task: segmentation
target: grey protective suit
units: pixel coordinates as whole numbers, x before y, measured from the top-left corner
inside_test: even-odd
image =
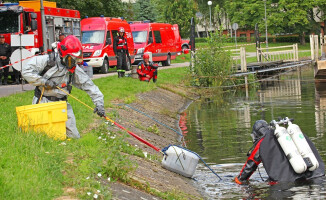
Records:
[[[34,57],[29,61],[27,65],[23,66],[22,72],[22,76],[31,84],[38,87],[42,91],[46,81],[49,80],[54,81],[60,88],[64,84],[68,85],[69,79],[69,72],[66,67],[62,64],[58,55],[56,55],[56,62],[55,66],[51,68],[42,76],[40,75],[48,63],[49,59],[48,55]],[[93,82],[85,72],[78,66],[77,66],[74,73],[72,81],[72,85],[80,89],[85,91],[91,98],[93,102],[96,106],[103,106],[104,104],[103,95],[97,86]],[[68,119],[66,122],[66,131],[67,137],[72,138],[80,138],[80,135],[77,129],[76,124],[76,120],[71,106],[67,101],[67,111]],[[57,89],[45,89],[44,92],[43,97],[39,103],[44,103],[51,102],[47,97],[63,98],[67,96],[64,92],[56,88]],[[32,103],[34,104],[38,103],[38,98],[34,96]],[[62,89],[68,93],[67,87],[63,87]]]

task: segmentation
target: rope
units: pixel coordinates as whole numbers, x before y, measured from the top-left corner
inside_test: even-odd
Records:
[[[43,95],[45,88],[43,87],[41,95],[39,99],[38,104],[39,104],[43,96]]]
[[[166,156],[166,153],[165,153],[168,149],[170,147],[176,146],[180,148],[196,155],[204,164],[209,170],[221,180],[223,179],[216,173],[216,172],[212,170],[209,166],[197,153],[183,147],[175,145],[170,145],[162,149],[162,151]]]
[[[145,140],[140,137],[119,124],[106,116],[102,116],[108,121],[109,121],[121,129],[126,131],[127,132],[135,138],[141,142],[152,148],[157,151],[163,154],[163,152],[157,147]],[[78,99],[72,95],[62,89],[57,86],[57,88],[69,96],[73,98],[79,102],[93,111],[94,109],[88,105]]]
[[[3,68],[9,67],[13,65],[28,59],[32,58],[36,56],[38,56],[38,54],[34,55],[33,55],[25,58],[21,60],[17,61],[13,63],[11,63],[7,65],[0,67],[0,70],[5,69]],[[39,53],[42,54],[47,53],[45,52],[41,52],[43,53]]]

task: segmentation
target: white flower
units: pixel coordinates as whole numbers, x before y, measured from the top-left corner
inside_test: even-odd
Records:
[[[135,146],[137,147],[136,143]]]
[[[106,134],[110,135],[112,133],[109,132]]]
[[[99,193],[102,191],[98,190],[96,191]]]
[[[99,135],[98,139],[102,139],[101,135],[100,137]]]
[[[91,193],[92,192],[87,192],[87,196],[88,194],[90,197]]]
[[[106,141],[106,138],[103,138],[103,141]]]
[[[101,177],[102,176],[101,173],[96,174],[99,176],[97,177]]]
[[[86,177],[86,181],[87,180],[91,177]]]
[[[105,124],[108,124],[110,122],[105,122]]]
[[[107,180],[108,180],[109,183],[110,181],[110,177],[109,176]]]
[[[99,197],[97,196],[99,195],[95,194],[92,196],[96,199]]]
[[[59,145],[67,145],[65,144],[67,143],[63,142]]]
[[[115,136],[112,136],[109,138],[114,139],[115,139]]]
[[[147,157],[147,152],[143,152],[143,153],[145,157],[146,159]]]

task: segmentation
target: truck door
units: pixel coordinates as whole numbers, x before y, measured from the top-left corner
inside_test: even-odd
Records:
[[[113,51],[113,40],[111,36],[111,32],[109,31],[107,31],[106,36],[105,45],[103,51],[107,54],[109,63],[109,66],[115,65],[116,63],[115,55]]]
[[[153,32],[154,38],[155,50],[154,48],[153,55],[153,61],[161,61],[166,60],[167,56],[166,52],[163,52],[162,50],[163,46],[162,43],[162,39],[160,30],[154,30]]]
[[[118,30],[111,30],[112,34],[112,44],[110,50],[112,53],[111,55],[114,57],[111,58],[113,62],[112,61],[112,65],[117,65],[117,58],[116,60],[115,55],[113,47],[114,40],[117,35],[118,37]],[[111,63],[110,64],[111,66]]]
[[[181,52],[181,44],[182,46],[181,37],[179,31],[178,25],[176,24],[173,25],[173,30],[175,38],[175,42],[176,50],[178,53]]]

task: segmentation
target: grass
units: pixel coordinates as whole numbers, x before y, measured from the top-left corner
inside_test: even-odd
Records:
[[[33,133],[22,133],[17,127],[17,120],[15,109],[17,106],[28,105],[32,103],[33,91],[28,92],[22,93],[0,98],[1,107],[0,112],[1,117],[0,136],[0,199],[51,199],[65,195],[75,196],[79,198],[91,198],[87,194],[89,191],[93,196],[100,189],[99,198],[110,198],[110,193],[108,190],[107,179],[124,181],[126,182],[130,181],[128,177],[127,173],[137,167],[128,161],[128,154],[143,157],[143,152],[135,148],[124,142],[124,138],[129,136],[125,133],[120,131],[108,133],[107,124],[90,110],[76,101],[69,97],[68,100],[73,107],[77,122],[77,126],[83,138],[76,140],[56,141],[42,135]],[[168,84],[177,84],[181,82],[186,72],[186,68],[177,68],[173,69],[159,70],[158,81],[156,84],[143,82],[129,78],[119,79],[116,77],[108,77],[100,79],[94,81],[99,87],[105,97],[105,107],[112,107],[111,100],[129,103],[136,99],[135,94],[149,91]],[[82,101],[93,107],[90,97],[83,91],[74,88],[72,94]],[[63,188],[68,188],[73,186],[73,192],[64,193]],[[115,119],[118,117],[116,112],[108,113],[111,118]],[[97,124],[99,127],[94,126],[94,119]]]

